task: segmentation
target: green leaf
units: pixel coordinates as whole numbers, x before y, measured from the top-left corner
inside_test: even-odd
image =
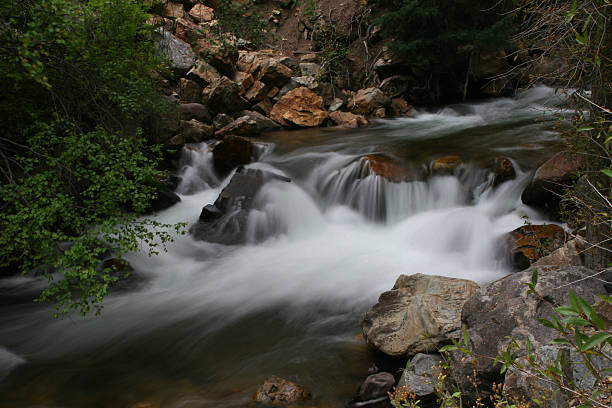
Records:
[[[576,327],[580,327],[587,326],[591,325],[591,322],[585,319],[578,317],[569,317],[565,319],[564,318],[563,322],[571,325]]]
[[[601,172],[609,177],[612,177],[612,169],[602,169]]]
[[[548,343],[554,345],[556,344],[561,345],[567,345],[571,346],[571,344],[567,339],[561,338],[557,338],[553,340]]]
[[[442,347],[437,351],[441,353],[453,351],[458,349],[459,348],[455,345],[447,345]]]
[[[575,294],[572,290],[570,290],[569,295],[570,304],[575,312],[580,312],[580,309],[578,300]]]
[[[584,126],[579,128],[578,127],[577,131],[580,132],[590,131],[596,128],[592,127],[593,126]]]
[[[583,345],[580,347],[580,351],[586,351],[591,349],[601,344],[612,337],[609,333],[596,333],[585,341]]]
[[[578,316],[580,315],[579,308],[577,312],[574,308],[569,306],[561,306],[555,308],[554,311],[562,315],[567,316]]]

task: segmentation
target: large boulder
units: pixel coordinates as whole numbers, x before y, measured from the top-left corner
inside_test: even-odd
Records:
[[[526,284],[531,282],[534,268],[509,275],[482,288],[464,304],[461,320],[468,336],[468,347],[475,355],[493,357],[472,359],[459,351],[451,352],[451,377],[462,392],[462,398],[467,401],[476,399],[478,395],[485,397],[491,392],[493,383],[500,384],[504,381],[504,375],[500,373],[500,363],[495,364],[493,359],[508,346],[511,338],[523,344],[528,337],[534,350],[540,349],[559,335],[556,331],[542,325],[538,319],[550,319],[552,308],[568,303],[570,290],[582,297],[591,304],[597,300],[599,294],[605,294],[606,290],[603,283],[596,279],[589,279],[595,272],[584,267],[564,266],[541,266],[536,268],[539,276],[535,289],[540,296],[528,294]],[[521,348],[516,354],[521,358]]]
[[[369,125],[369,121],[362,115],[358,115],[348,112],[333,111],[329,115],[330,118],[336,125],[348,128],[356,128]]]
[[[445,277],[417,274],[408,276],[401,275],[391,290],[380,295],[379,300],[361,319],[362,331],[369,345],[390,356],[408,356],[420,353],[434,352],[443,345],[449,343],[452,338],[458,338],[461,331],[461,310],[465,302],[478,290],[479,286],[472,281]]]
[[[321,126],[328,118],[327,112],[322,109],[323,105],[322,98],[304,86],[290,91],[279,100],[274,106],[270,114],[271,118],[284,126],[291,127],[314,127]]]
[[[236,167],[250,163],[254,160],[255,152],[254,144],[249,140],[239,136],[229,135],[213,148],[213,160],[216,169],[222,173],[226,173]]]
[[[169,63],[169,67],[176,76],[180,77],[185,75],[191,68],[194,65],[195,57],[191,46],[185,42],[177,38],[167,31],[161,28],[156,31],[158,35],[156,46],[159,51],[168,57]]]
[[[559,215],[559,210],[560,200],[566,188],[572,185],[577,171],[586,168],[586,161],[582,155],[565,152],[559,152],[537,169],[531,182],[524,191],[521,197],[523,202],[527,205],[536,207],[547,212],[550,217],[557,219]]]
[[[209,109],[211,109],[218,113],[226,113],[231,114],[245,109],[248,107],[248,103],[240,95],[240,86],[225,76],[222,77],[213,84],[209,94],[208,103]]]
[[[379,88],[367,88],[358,90],[353,99],[349,103],[350,109],[355,113],[368,115],[380,108],[385,108],[390,105],[391,101]]]
[[[554,251],[563,246],[567,239],[567,234],[560,226],[551,224],[545,225],[525,225],[518,228],[509,233],[507,237],[509,249],[508,260],[512,268],[516,270],[522,270],[527,268],[541,258],[550,254]]]
[[[195,239],[230,245],[245,243],[249,214],[254,205],[256,195],[265,183],[271,180],[278,180],[290,183],[288,179],[272,173],[253,169],[247,169],[240,167],[231,179],[229,184],[224,188],[213,205],[207,205],[203,209],[198,222],[191,227],[190,231]]]
[[[254,400],[260,403],[284,406],[288,404],[293,404],[310,399],[310,393],[295,383],[278,377],[273,376],[267,379],[259,388],[253,397]]]
[[[396,388],[401,388],[414,394],[419,400],[428,401],[435,399],[435,388],[438,384],[438,378],[442,371],[442,367],[444,360],[441,355],[436,353],[432,354],[425,354],[419,353],[411,359],[409,366],[404,370]]]

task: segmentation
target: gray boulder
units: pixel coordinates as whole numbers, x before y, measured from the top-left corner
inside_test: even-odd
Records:
[[[437,351],[439,347],[450,342],[450,339],[459,337],[461,330],[460,316],[463,305],[479,288],[477,284],[468,280],[418,274],[409,276],[401,275],[391,290],[380,295],[378,303],[365,313],[361,321],[362,331],[369,345],[391,356],[401,356]]]
[[[178,76],[183,76],[189,72],[195,61],[195,56],[190,45],[174,36],[169,32],[163,29],[157,29],[158,38],[156,44],[158,50],[167,56],[169,60],[171,70]]]
[[[438,376],[441,372],[441,365],[444,361],[440,354],[424,354],[420,353],[413,357],[408,367],[403,372],[397,387],[400,388],[405,388],[416,395],[417,398],[422,400],[427,399],[435,398],[435,387],[438,381]]]

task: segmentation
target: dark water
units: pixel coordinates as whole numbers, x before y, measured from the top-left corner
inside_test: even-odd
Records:
[[[384,290],[390,289],[399,274],[424,273],[468,278],[484,283],[508,273],[497,245],[503,234],[523,224],[526,218],[537,224],[540,215],[520,203],[520,195],[533,169],[560,148],[554,128],[560,110],[543,109],[559,102],[549,88],[535,88],[518,97],[450,107],[413,118],[380,121],[365,130],[322,129],[272,133],[258,140],[263,144],[261,162],[251,165],[291,177],[293,183],[271,183],[262,190],[248,228],[269,233],[267,241],[238,246],[227,246],[193,241],[189,236],[179,236],[166,253],[151,259],[137,254],[129,256],[139,283],[108,298],[102,317],[52,320],[50,307],[32,304],[36,281],[24,278],[0,280],[0,407],[48,406],[81,407],[246,407],[254,391],[267,376],[276,375],[296,381],[312,392],[314,399],[304,406],[340,407],[350,399],[375,359],[360,338],[359,318]],[[212,169],[210,154],[204,144],[184,152],[183,182],[179,188],[182,202],[158,215],[163,222],[195,221],[204,205],[213,202],[227,180],[219,180]],[[382,153],[427,172],[432,160],[445,155],[459,155],[464,163],[455,174],[413,183],[390,183],[375,176],[358,175],[367,153]],[[510,157],[516,165],[517,179],[494,188],[485,163],[498,156]]]

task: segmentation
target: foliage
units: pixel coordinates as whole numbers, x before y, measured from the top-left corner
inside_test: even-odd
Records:
[[[253,0],[244,1],[224,0],[218,0],[215,12],[218,22],[217,28],[220,35],[226,33],[230,33],[237,37],[251,42],[257,46],[261,45],[265,38],[265,28],[267,21],[258,13]]]
[[[66,313],[75,309],[84,315],[94,306],[99,312],[101,299],[108,293],[109,285],[118,279],[116,270],[100,267],[102,257],[111,255],[119,257],[128,251],[137,250],[141,244],[150,244],[151,251],[171,238],[162,225],[152,220],[137,219],[136,214],[149,210],[149,204],[156,194],[160,174],[156,169],[159,151],[145,143],[141,130],[149,118],[165,112],[169,107],[157,90],[157,84],[152,73],[161,69],[164,61],[159,57],[152,40],[152,27],[145,24],[148,17],[141,3],[135,0],[6,0],[0,4],[0,75],[5,85],[0,91],[0,181],[0,267],[6,272],[44,270],[50,282],[38,300],[57,302],[57,312]]]
[[[496,2],[467,0],[452,1],[448,0],[376,0],[380,5],[390,10],[374,22],[380,24],[383,36],[392,40],[391,47],[403,56],[419,72],[430,74],[431,86],[438,101],[440,97],[440,82],[446,77],[452,78],[454,83],[462,81],[469,69],[471,55],[484,51],[498,49],[508,44],[508,39],[512,29],[512,14],[504,15],[509,6],[505,1]]]
[[[345,61],[349,50],[348,38],[344,35],[340,34],[334,25],[329,25],[317,24],[316,29],[317,34],[315,44],[315,49],[319,52],[319,56],[321,63],[321,70],[317,79],[322,81],[335,83],[337,79],[341,76],[341,71],[345,65]]]

